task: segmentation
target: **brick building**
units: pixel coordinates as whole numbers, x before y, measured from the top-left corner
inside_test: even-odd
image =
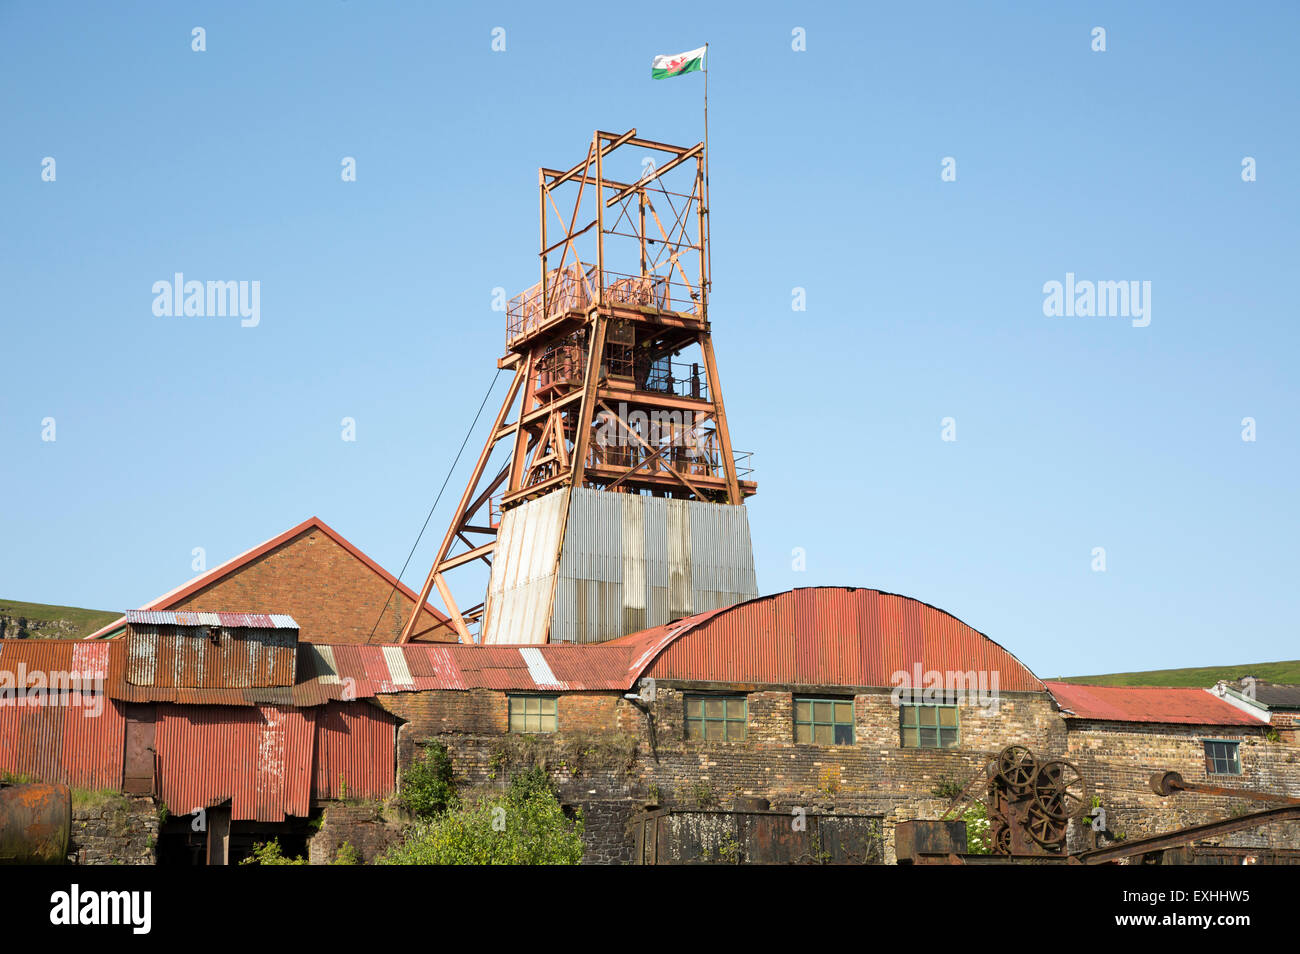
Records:
[[[317,517],[312,517],[153,600],[138,609],[253,613],[290,615],[300,624],[302,641],[336,644],[395,643],[418,597],[381,566]],[[457,638],[444,616],[426,603],[413,638],[418,641],[453,641]],[[92,639],[119,635],[125,629],[125,617],[86,637]]]
[[[1108,687],[1049,682],[1045,685],[1060,704],[1066,743],[1064,756],[1076,764],[1089,781],[1107,814],[1106,827],[1113,835],[1135,838],[1260,810],[1267,805],[1232,796],[1185,792],[1163,797],[1151,790],[1151,776],[1175,770],[1188,782],[1292,796],[1300,794],[1300,753],[1289,730],[1286,737],[1260,715],[1246,710],[1205,689],[1164,687]],[[1224,845],[1300,849],[1300,825],[1281,823],[1267,828],[1223,836]]]
[[[501,786],[513,771],[535,764],[548,769],[566,803],[584,808],[591,861],[624,862],[632,860],[631,822],[645,807],[730,808],[738,797],[764,797],[776,811],[843,812],[882,818],[885,860],[892,860],[893,825],[901,819],[936,816],[947,804],[952,790],[983,770],[989,753],[1017,743],[1039,752],[1059,752],[1065,746],[1064,726],[1044,685],[1008,651],[952,616],[918,601],[873,590],[829,587],[789,591],[698,615],[596,646],[459,647],[445,651],[462,671],[487,661],[467,688],[378,695],[375,701],[399,718],[398,766],[418,758],[421,744],[436,738],[447,744],[463,785],[487,789]],[[917,672],[935,685],[934,702],[922,694],[893,698],[901,673],[914,682]]]

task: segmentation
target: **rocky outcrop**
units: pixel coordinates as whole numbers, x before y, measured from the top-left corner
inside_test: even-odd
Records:
[[[19,616],[0,615],[0,638],[74,638],[78,633],[78,626],[71,621],[64,619],[29,619]]]

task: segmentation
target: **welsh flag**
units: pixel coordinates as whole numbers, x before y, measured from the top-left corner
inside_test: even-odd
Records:
[[[662,79],[677,76],[692,72],[703,70],[707,46],[675,55],[658,55],[654,57],[652,64],[652,79]]]

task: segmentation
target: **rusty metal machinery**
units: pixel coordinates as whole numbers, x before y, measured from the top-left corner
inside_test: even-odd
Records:
[[[1063,854],[1070,819],[1080,817],[1090,805],[1089,786],[1074,763],[1059,759],[1040,760],[1026,746],[1014,745],[1006,748],[974,776],[944,814],[945,819],[966,805],[979,800],[985,807],[990,826],[989,835],[991,853],[1001,855]]]
[[[1300,805],[1300,798],[1245,789],[1216,786],[1203,783],[1190,783],[1185,781],[1180,773],[1173,771],[1153,774],[1150,779],[1150,787],[1155,794],[1166,797],[1181,791],[1194,792],[1204,794],[1294,805]]]
[[[68,786],[53,784],[34,783],[30,784],[0,785],[0,864],[60,864],[66,861],[71,825],[71,796]]]

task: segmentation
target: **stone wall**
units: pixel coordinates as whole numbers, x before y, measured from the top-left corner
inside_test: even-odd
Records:
[[[156,804],[151,797],[131,797],[109,792],[95,792],[82,795],[73,793],[68,863],[87,865],[105,864],[150,865],[155,863],[160,823]]]
[[[796,744],[794,740],[792,690],[749,687],[747,734],[745,741],[705,742],[685,738],[684,686],[660,682],[653,705],[653,737],[647,715],[617,693],[566,693],[559,696],[557,734],[509,734],[507,693],[489,690],[447,691],[386,695],[377,701],[407,723],[399,730],[399,768],[420,757],[417,744],[435,736],[448,746],[461,790],[502,790],[511,774],[535,764],[546,767],[563,802],[585,811],[588,862],[623,863],[633,859],[632,820],[650,805],[672,808],[730,808],[736,796],[764,796],[776,811],[863,814],[883,817],[885,861],[893,862],[893,826],[899,819],[937,817],[949,801],[934,790],[963,784],[983,768],[989,754],[1012,744],[1027,745],[1037,753],[1059,753],[1065,746],[1065,725],[1044,693],[1005,693],[995,714],[973,705],[960,707],[960,744],[954,749],[901,749],[898,712],[887,690],[859,690],[855,695],[855,742],[850,745]]]

